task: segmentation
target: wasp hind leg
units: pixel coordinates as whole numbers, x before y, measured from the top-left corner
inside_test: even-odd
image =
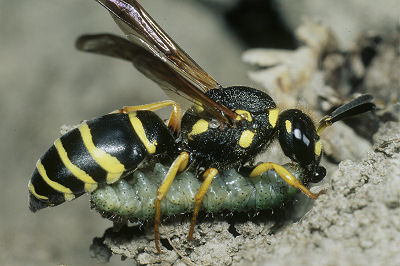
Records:
[[[189,159],[189,154],[186,152],[182,152],[174,161],[168,171],[165,177],[157,191],[157,194],[155,204],[155,223],[154,227],[155,235],[155,243],[157,251],[161,253],[160,245],[159,240],[159,227],[161,219],[161,202],[165,197],[170,187],[178,172],[183,171],[186,167],[188,163]]]
[[[255,177],[260,175],[267,171],[272,169],[276,171],[282,179],[290,185],[300,190],[307,196],[313,199],[317,199],[319,195],[324,193],[324,191],[321,191],[317,194],[313,193],[309,190],[297,179],[286,169],[282,166],[281,165],[270,162],[265,162],[255,167],[251,172],[249,176],[250,177]]]
[[[177,135],[178,135],[180,131],[181,117],[181,109],[179,104],[171,100],[164,100],[166,101],[162,101],[143,105],[131,106],[125,106],[120,109],[116,110],[110,113],[127,113],[142,110],[154,111],[160,109],[170,106],[172,107],[172,108],[169,120],[168,127],[169,128]]]
[[[188,240],[191,240],[193,236],[194,228],[199,210],[203,199],[211,183],[214,178],[218,173],[218,170],[215,168],[210,168],[205,171],[203,175],[202,175],[204,180],[200,187],[195,196],[195,205],[190,228],[188,236]]]

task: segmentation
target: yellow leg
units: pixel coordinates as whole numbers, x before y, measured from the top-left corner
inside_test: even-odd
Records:
[[[269,162],[267,162],[259,165],[254,168],[250,174],[249,177],[253,177],[258,176],[271,169],[273,169],[278,173],[280,177],[290,185],[301,190],[304,194],[313,199],[316,199],[322,192],[315,194],[310,191],[297,179],[287,170],[282,166],[281,165]]]
[[[166,101],[162,101],[143,105],[131,106],[125,106],[120,109],[116,110],[110,113],[127,113],[140,110],[145,110],[154,111],[165,107],[172,106],[172,110],[170,115],[168,127],[172,129],[175,133],[179,133],[180,129],[181,117],[181,109],[179,105],[175,102],[171,100],[164,100]]]
[[[209,168],[204,172],[203,177],[204,180],[200,187],[195,196],[195,206],[191,222],[191,224],[188,236],[188,240],[191,240],[193,236],[194,227],[196,222],[197,217],[200,207],[202,201],[204,196],[206,193],[214,177],[218,174],[218,170],[214,168]]]
[[[158,189],[156,198],[155,207],[155,223],[154,227],[155,233],[155,243],[157,251],[161,253],[159,242],[159,228],[161,217],[161,201],[166,195],[178,171],[183,171],[186,167],[188,163],[189,159],[189,154],[186,152],[182,152],[175,160],[172,164],[169,170],[162,183]]]

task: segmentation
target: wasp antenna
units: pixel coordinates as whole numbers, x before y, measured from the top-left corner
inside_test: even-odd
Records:
[[[346,104],[345,104],[341,106],[335,110],[329,115],[331,118],[331,122],[333,123],[340,120],[356,115],[364,113],[375,109],[376,105],[372,102],[373,98],[372,95],[368,94],[364,95],[362,95]]]
[[[317,129],[318,135],[327,127],[340,120],[370,111],[375,110],[376,106],[373,102],[373,96],[369,94],[365,94],[360,96],[353,100],[348,103],[341,106],[336,109],[330,114],[326,116],[321,120]]]

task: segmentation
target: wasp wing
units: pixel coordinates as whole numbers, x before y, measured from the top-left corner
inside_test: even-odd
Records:
[[[184,79],[176,72],[160,60],[156,58],[149,52],[145,49],[132,43],[128,40],[112,34],[95,34],[93,35],[84,35],[78,38],[76,42],[77,49],[82,51],[105,55],[129,61],[133,63],[137,69],[150,79],[157,83],[163,89],[167,96],[180,104],[182,109],[186,110],[194,104],[194,99],[176,89],[177,88],[190,88],[195,86]]]
[[[192,99],[193,102],[199,104],[220,121],[227,123],[234,121],[237,115],[226,107],[217,103],[207,96],[204,92],[211,89],[220,87],[220,85],[178,46],[157,24],[138,3],[136,0],[95,0],[109,10],[115,21],[128,38],[137,49],[135,53],[129,53],[129,60],[132,61],[137,68],[148,77],[160,85],[169,96],[176,94],[187,99]],[[91,51],[115,56],[115,54],[108,53],[96,48]],[[129,51],[135,50],[131,47]]]
[[[132,44],[131,42],[124,38],[111,34],[95,34],[89,35],[81,35],[76,41],[76,48],[82,51],[95,53],[109,56],[133,62],[136,55],[142,48]]]

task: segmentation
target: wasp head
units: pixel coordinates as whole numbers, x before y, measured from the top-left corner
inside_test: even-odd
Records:
[[[285,155],[287,156],[297,163],[308,172],[307,176],[309,176],[309,182],[319,182],[325,177],[326,173],[325,167],[319,166],[322,153],[322,146],[314,124],[310,117],[301,111],[296,109],[291,109],[282,112],[279,117],[278,124],[278,136],[280,144]]]
[[[319,182],[325,177],[326,173],[325,167],[319,166],[322,153],[322,146],[320,140],[320,136],[324,129],[336,122],[349,117],[361,114],[366,112],[375,110],[376,106],[373,102],[373,97],[367,94],[360,96],[345,104],[340,106],[322,119],[316,128],[310,117],[301,111],[296,109],[286,110],[280,114],[278,122],[278,133],[280,144],[286,156],[296,162],[308,172],[309,182]]]

